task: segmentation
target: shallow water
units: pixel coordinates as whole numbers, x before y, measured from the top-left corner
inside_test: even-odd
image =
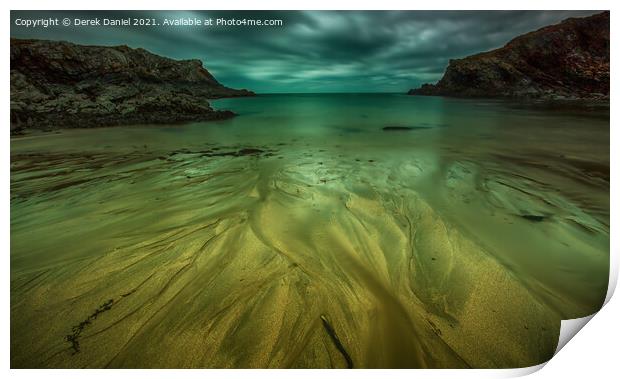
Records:
[[[581,317],[598,310],[606,294],[609,264],[609,108],[601,107],[525,105],[493,101],[415,97],[395,94],[324,95],[272,95],[214,101],[214,107],[233,110],[240,115],[232,120],[181,125],[68,130],[15,137],[11,139],[11,366],[21,367],[523,367],[549,360],[556,346],[561,319]],[[408,127],[412,130],[383,131],[386,126]]]

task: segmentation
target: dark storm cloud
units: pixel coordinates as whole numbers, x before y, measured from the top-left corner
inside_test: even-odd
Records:
[[[560,21],[566,18],[588,16],[596,11],[139,11],[12,11],[12,21],[18,18],[67,17],[72,18],[113,18],[134,17],[177,18],[181,17],[255,19],[282,19],[284,25],[280,27],[118,27],[57,27],[29,29],[11,24],[11,37],[63,40],[84,44],[111,45],[125,44],[134,47],[141,47],[158,54],[178,59],[200,58],[219,81],[229,86],[249,88],[259,92],[371,92],[380,91],[403,92],[424,82],[434,82],[440,78],[449,60],[500,47],[516,36]]]

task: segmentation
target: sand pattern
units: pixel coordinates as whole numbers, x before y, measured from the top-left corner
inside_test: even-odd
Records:
[[[390,139],[390,150],[375,144],[362,150],[357,143],[284,137],[265,144],[197,142],[173,149],[147,144],[118,150],[107,146],[59,149],[57,143],[85,133],[122,133],[118,131],[68,131],[56,136],[24,136],[11,141],[11,367],[157,367],[161,368],[316,367],[326,368],[523,367],[549,360],[556,347],[561,318],[581,317],[599,309],[606,292],[609,248],[609,194],[608,161],[583,154],[564,157],[531,148],[486,149],[483,137],[475,149],[444,140],[434,131],[405,131],[401,133],[425,133],[423,137],[403,137],[377,128],[376,135]],[[420,138],[416,149],[393,142],[405,138]]]

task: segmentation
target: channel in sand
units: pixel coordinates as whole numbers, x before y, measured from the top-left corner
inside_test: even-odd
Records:
[[[538,364],[550,358],[555,350],[561,318],[581,317],[599,309],[606,292],[609,247],[608,180],[608,157],[596,139],[576,144],[577,129],[566,128],[554,141],[568,156],[561,159],[536,145],[540,139],[516,138],[492,123],[473,124],[483,118],[472,103],[398,97],[369,101],[409,102],[389,117],[365,98],[342,100],[343,112],[325,105],[334,101],[320,96],[293,100],[266,98],[225,100],[241,115],[230,121],[182,126],[73,130],[51,135],[30,135],[13,138],[11,152],[11,363],[13,367],[321,367],[325,368],[520,367]],[[554,120],[563,125],[575,118],[536,113],[543,124]],[[382,126],[412,124],[430,128],[385,132]],[[510,122],[520,127],[531,114],[517,113]],[[309,119],[303,116],[322,105],[326,112]],[[502,105],[491,105],[486,116],[505,110]],[[253,108],[271,109],[265,103],[273,104],[274,110],[253,114]],[[351,109],[366,117],[351,120]],[[538,134],[553,135],[557,131],[537,129]]]

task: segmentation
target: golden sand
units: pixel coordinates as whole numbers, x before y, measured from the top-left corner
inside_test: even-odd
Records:
[[[608,215],[594,216],[596,206],[605,209],[604,201],[573,197],[553,189],[567,175],[543,173],[514,165],[507,159],[475,164],[467,153],[438,155],[423,149],[382,153],[331,148],[311,151],[300,142],[261,148],[262,152],[235,153],[248,146],[211,146],[206,150],[104,152],[81,153],[61,152],[28,153],[17,144],[12,151],[11,216],[11,367],[175,368],[306,367],[331,368],[520,367],[538,364],[550,358],[556,347],[561,318],[582,317],[598,309],[605,295],[608,265]]]

